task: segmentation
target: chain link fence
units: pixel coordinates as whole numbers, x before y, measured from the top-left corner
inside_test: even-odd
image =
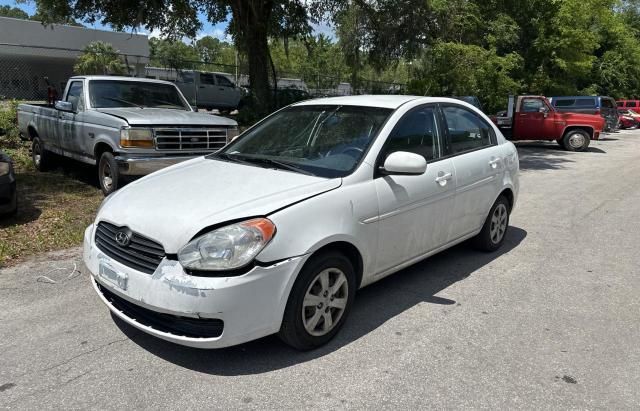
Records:
[[[0,100],[14,99],[30,101],[46,101],[62,95],[68,78],[74,75],[74,65],[82,50],[34,46],[22,46],[4,43],[0,42]],[[393,82],[386,82],[369,79],[358,79],[357,85],[352,85],[349,78],[340,74],[275,72],[277,81],[274,85],[271,67],[269,68],[271,88],[301,90],[303,97],[341,96],[359,94],[403,94],[406,90],[405,84]],[[244,88],[248,94],[250,87],[248,71],[243,65],[232,65],[202,61],[174,61],[168,64],[150,60],[148,56],[119,54],[129,76],[155,78],[176,82],[180,82],[184,73],[193,73],[194,76],[203,73],[221,73],[237,86]]]

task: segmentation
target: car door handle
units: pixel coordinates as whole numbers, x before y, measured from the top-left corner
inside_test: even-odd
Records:
[[[199,88],[205,88],[205,86],[204,85],[200,85]]]
[[[489,161],[489,165],[494,169],[497,168],[498,164],[502,161],[501,160],[500,158],[494,158]]]
[[[226,89],[223,87],[219,87],[220,92],[221,91],[224,91]]]
[[[452,173],[446,173],[440,172],[436,178],[435,181],[437,183],[441,186],[444,187],[447,183],[447,181],[451,180],[452,176]]]

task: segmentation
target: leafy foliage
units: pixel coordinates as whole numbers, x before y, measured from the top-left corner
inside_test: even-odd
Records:
[[[127,70],[126,67],[119,57],[118,51],[114,49],[112,45],[101,41],[90,42],[84,49],[83,52],[78,58],[74,68],[75,74],[88,75],[107,75],[105,74],[120,75],[125,74]]]

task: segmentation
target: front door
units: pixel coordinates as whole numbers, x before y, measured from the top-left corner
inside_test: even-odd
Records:
[[[217,86],[215,83],[215,75],[212,73],[199,72],[199,79],[197,99],[197,106],[205,108],[217,108],[218,104],[216,99],[217,93]]]
[[[82,156],[82,138],[84,110],[85,105],[84,98],[83,81],[73,81],[69,86],[65,101],[70,102],[73,108],[73,112],[68,112],[58,111],[60,134],[60,142],[61,148],[65,154],[76,159]]]
[[[479,230],[482,226],[486,217],[502,186],[502,174],[505,168],[504,155],[501,148],[497,143],[496,135],[491,125],[476,113],[464,107],[455,105],[442,105],[442,111],[448,137],[447,152],[452,159],[456,177],[455,202],[451,218],[451,225],[449,235],[449,241],[453,241]]]
[[[383,164],[388,155],[397,151],[408,151],[424,156],[428,163],[426,172],[420,176],[384,175],[377,176],[375,183],[379,206],[379,244],[377,264],[377,272],[382,273],[403,263],[425,254],[443,245],[448,237],[449,221],[454,201],[455,170],[451,159],[442,159],[441,131],[436,120],[436,105],[424,105],[409,111],[398,123],[388,138],[379,157],[379,165]]]
[[[518,140],[531,140],[544,139],[545,135],[545,121],[547,114],[539,111],[544,108],[548,108],[542,99],[536,98],[523,98],[520,106],[520,110],[515,114],[516,118],[514,120],[516,124],[516,134]]]

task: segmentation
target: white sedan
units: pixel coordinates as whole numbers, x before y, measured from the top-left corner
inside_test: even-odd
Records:
[[[481,111],[466,103],[454,99],[405,96],[356,96],[311,100],[292,105],[267,117],[215,154],[181,163],[140,179],[106,198],[84,238],[84,259],[97,294],[116,316],[138,329],[168,341],[193,347],[214,348],[229,346],[276,333],[288,344],[299,349],[311,349],[329,341],[342,327],[354,303],[356,290],[469,238],[481,250],[494,251],[503,244],[518,191],[518,158],[516,149]]]

